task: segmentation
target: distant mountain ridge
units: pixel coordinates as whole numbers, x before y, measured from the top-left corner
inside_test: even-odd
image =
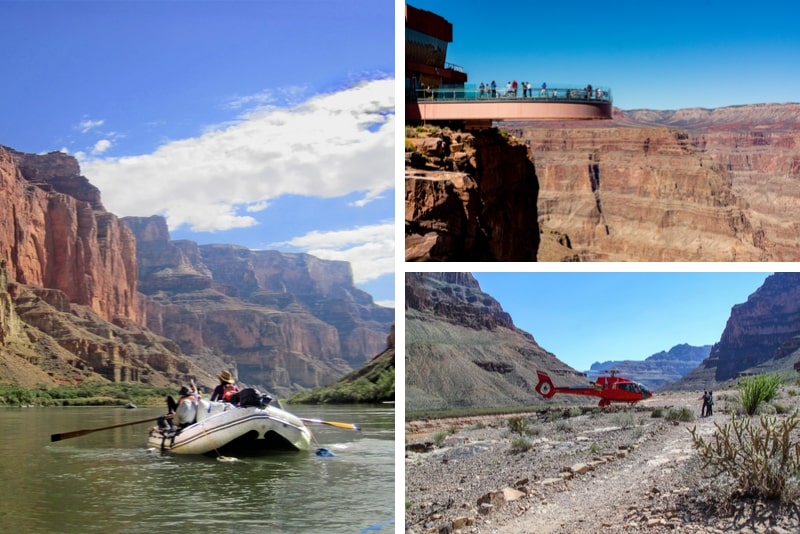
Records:
[[[750,129],[774,131],[779,130],[797,130],[800,126],[800,103],[762,103],[721,107],[712,109],[704,108],[686,108],[674,110],[654,110],[650,109],[616,110],[615,121],[618,125],[635,126],[666,126],[690,130],[743,130]]]
[[[660,389],[669,383],[679,379],[685,375],[707,358],[711,350],[711,344],[698,347],[687,344],[679,344],[666,351],[662,351],[652,355],[642,361],[630,360],[598,362],[593,364],[587,374],[589,379],[594,380],[601,374],[613,369],[618,370],[621,374],[654,390]]]

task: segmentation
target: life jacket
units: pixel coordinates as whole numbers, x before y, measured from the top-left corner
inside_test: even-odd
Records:
[[[231,402],[231,397],[240,390],[238,388],[235,384],[226,384],[223,388],[221,399],[226,402]]]

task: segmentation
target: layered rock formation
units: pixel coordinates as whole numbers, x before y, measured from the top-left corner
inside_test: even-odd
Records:
[[[10,277],[21,284],[61,290],[72,302],[88,307],[100,317],[109,321],[119,316],[140,323],[136,281],[135,241],[132,234],[113,214],[106,212],[100,200],[100,193],[80,173],[76,159],[61,153],[52,153],[42,156],[23,154],[0,145],[0,258],[7,262]]]
[[[749,297],[745,303],[734,306],[719,342],[714,345],[708,358],[681,380],[669,387],[679,389],[706,389],[716,387],[719,383],[735,378],[741,373],[755,373],[765,371],[791,371],[800,360],[800,273],[775,273],[766,279],[763,285]]]
[[[5,262],[0,260],[0,381],[26,387],[52,386],[104,380],[115,381],[131,381],[163,386],[171,384],[188,383],[189,378],[195,378],[200,384],[213,385],[216,380],[193,359],[186,357],[174,343],[120,317],[113,323],[106,321],[87,306],[75,304],[61,291],[16,283],[8,279]]]
[[[393,310],[376,306],[369,295],[355,288],[348,263],[323,261],[308,255],[249,250],[229,245],[200,246],[190,241],[171,242],[163,218],[127,219],[128,226],[103,208],[99,191],[82,176],[75,159],[60,153],[37,156],[0,148],[0,382],[31,386],[92,380],[135,381],[160,385],[184,383],[194,377],[200,385],[214,386],[216,372],[225,367],[238,374],[241,383],[258,386],[282,396],[297,389],[329,383],[381,352],[393,321]],[[138,242],[128,224],[140,235]]]
[[[213,384],[213,378],[184,356],[175,344],[142,328],[137,283],[134,236],[115,216],[105,211],[98,190],[82,177],[75,159],[58,152],[36,157],[0,146],[0,380],[29,387],[98,380],[135,381],[163,385],[184,381],[189,375]]]
[[[540,239],[536,211],[538,183],[525,146],[509,140],[492,129],[471,134],[432,129],[418,131],[424,136],[407,139],[405,193],[405,256],[407,261],[535,261]]]
[[[511,318],[491,296],[481,291],[478,283],[470,273],[405,273],[406,301],[405,319],[406,369],[406,410],[412,412],[466,407],[513,406],[543,402],[535,390],[537,369],[547,370],[562,385],[587,384],[583,375],[559,361],[556,357],[539,346],[531,335],[515,327]]]
[[[528,142],[540,184],[538,209],[540,226],[555,230],[582,261],[796,261],[800,256],[800,229],[793,214],[800,206],[800,104],[769,104],[702,110],[655,111],[651,110],[616,111],[614,121],[506,124],[510,132]]]
[[[662,128],[584,128],[563,129],[527,128],[518,134],[530,141],[540,183],[540,223],[567,235],[572,248],[582,261],[753,261],[762,259],[763,252],[755,244],[758,236],[740,201],[734,194],[726,170],[694,146],[686,133]]]
[[[673,347],[668,351],[664,351],[654,354],[643,360],[630,360],[595,362],[587,373],[587,377],[593,381],[601,374],[613,369],[618,371],[622,375],[644,385],[653,390],[657,390],[674,381],[678,380],[699,365],[710,354],[711,345],[697,347],[686,344],[681,344]]]
[[[255,251],[232,245],[198,245],[190,240],[170,241],[165,219],[159,216],[146,218],[124,218],[135,234],[138,250],[141,291],[149,297],[145,302],[148,328],[176,341],[187,354],[209,352],[223,355],[236,370],[240,381],[261,386],[279,395],[287,395],[296,389],[324,385],[365,363],[384,349],[386,336],[394,320],[393,310],[375,305],[371,297],[353,285],[351,269],[349,263],[324,260],[305,254],[289,254],[276,251]]]

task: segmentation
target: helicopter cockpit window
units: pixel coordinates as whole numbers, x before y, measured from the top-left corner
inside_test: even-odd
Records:
[[[634,383],[623,383],[619,385],[620,389],[634,393],[639,393],[641,392],[643,388],[638,384]]]

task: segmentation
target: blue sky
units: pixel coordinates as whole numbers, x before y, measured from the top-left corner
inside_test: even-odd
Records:
[[[546,81],[550,87],[565,84],[611,87],[615,106],[625,109],[675,109],[691,107],[712,108],[738,104],[799,102],[800,70],[796,68],[800,54],[800,32],[797,28],[797,5],[791,2],[745,3],[711,0],[657,2],[623,1],[602,2],[578,0],[566,3],[555,1],[528,1],[488,2],[484,0],[415,0],[410,5],[438,13],[454,25],[454,40],[448,48],[448,61],[463,67],[469,77],[468,83],[495,80],[503,86],[509,80],[530,81],[536,87]]]
[[[761,286],[770,273],[740,272],[585,272],[497,273],[473,272],[482,290],[496,299],[511,316],[517,327],[533,335],[538,344],[572,367],[582,371],[588,370],[593,362],[612,360],[642,360],[656,353],[682,343],[698,346],[711,345],[719,341],[733,306],[744,301]]]
[[[114,1],[100,2],[56,1],[2,2],[3,82],[0,87],[0,144],[31,154],[62,150],[78,157],[84,175],[100,189],[106,209],[120,216],[166,215],[173,239],[190,239],[202,243],[235,243],[255,249],[275,249],[352,262],[356,283],[382,303],[394,305],[394,1],[277,1]]]

